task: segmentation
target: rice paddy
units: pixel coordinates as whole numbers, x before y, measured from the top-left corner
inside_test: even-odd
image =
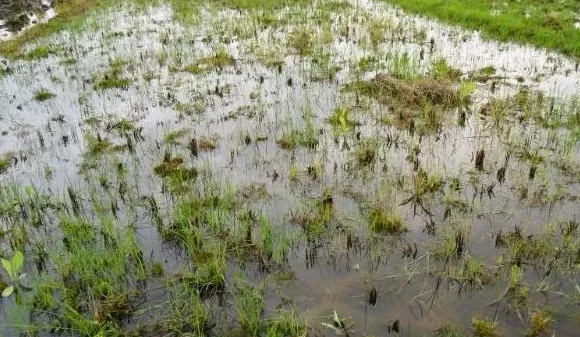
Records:
[[[577,61],[555,51],[484,39],[480,34],[410,14],[383,2],[370,1],[180,1],[75,1],[55,3],[56,18],[26,29],[0,44],[2,59],[0,77],[0,292],[0,336],[29,336],[349,336],[576,336],[580,326],[580,227],[578,222],[580,193],[580,80]]]

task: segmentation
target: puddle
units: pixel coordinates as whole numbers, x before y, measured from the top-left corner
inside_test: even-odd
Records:
[[[352,1],[352,7],[324,11],[325,1],[306,8],[290,7],[275,13],[202,10],[195,26],[184,26],[173,20],[172,7],[158,6],[144,11],[125,7],[92,16],[81,34],[63,33],[29,46],[26,51],[50,50],[43,59],[14,61],[0,80],[0,152],[7,161],[0,177],[3,187],[0,217],[5,234],[2,243],[6,252],[25,247],[27,280],[23,283],[34,290],[22,293],[25,303],[34,302],[44,277],[63,286],[53,295],[61,300],[73,280],[83,279],[74,272],[65,276],[65,268],[77,268],[70,246],[63,245],[63,217],[84,217],[99,233],[94,241],[120,240],[114,246],[131,261],[127,242],[110,237],[134,237],[147,270],[160,262],[165,277],[144,276],[127,266],[119,290],[141,295],[130,317],[100,320],[100,311],[85,304],[87,294],[79,294],[79,312],[94,322],[110,322],[129,331],[175,314],[175,292],[184,273],[200,268],[195,245],[208,257],[226,245],[227,263],[224,288],[203,302],[211,313],[207,334],[218,334],[240,326],[239,273],[256,285],[265,279],[263,317],[272,317],[280,303],[292,303],[316,332],[332,335],[332,314],[347,318],[349,336],[382,335],[397,328],[402,335],[429,335],[447,323],[469,332],[473,316],[493,319],[504,336],[527,332],[535,313],[548,312],[554,317],[548,334],[573,337],[578,328],[576,253],[580,250],[577,228],[568,225],[577,220],[579,188],[577,105],[574,99],[580,86],[577,63],[559,54],[530,47],[484,40],[480,35],[403,13],[392,7],[369,1]],[[345,88],[383,73],[409,72],[412,79],[430,75],[438,59],[461,71],[452,88],[474,87],[470,103],[445,108],[442,115],[428,104],[413,106],[421,112],[407,119],[405,108]],[[52,322],[49,314],[27,310],[9,298],[2,301],[2,331],[11,335],[16,323]],[[388,227],[400,221],[407,230],[397,235],[374,233],[369,222],[385,218]],[[38,199],[28,186],[34,186],[39,195],[51,195],[53,206],[35,210],[24,201]],[[169,239],[173,224],[178,222],[178,208],[191,222],[180,238]],[[202,210],[188,212],[196,206],[182,203],[203,198]],[[43,279],[33,262],[44,256]],[[201,230],[193,225],[197,212],[203,213]],[[60,318],[64,309],[56,304],[49,312]],[[371,288],[377,292],[376,305],[368,304]],[[111,247],[105,242],[98,252],[106,256]]]

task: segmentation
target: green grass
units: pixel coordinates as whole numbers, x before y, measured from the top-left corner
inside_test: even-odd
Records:
[[[299,26],[294,29],[290,34],[288,38],[288,44],[292,49],[296,51],[298,55],[303,56],[308,56],[313,54],[315,45],[315,36],[314,32],[312,28],[308,26]]]
[[[236,291],[235,300],[236,310],[237,308],[240,323],[249,336],[258,336],[262,325],[261,315],[264,308],[264,301],[262,293],[266,283],[263,283],[258,286],[253,286],[238,276],[235,282]]]
[[[368,220],[370,230],[375,233],[400,234],[407,231],[407,228],[403,222],[402,218],[398,212],[390,212],[384,209],[380,208],[374,208],[370,213]]]
[[[417,13],[436,18],[451,24],[456,24],[469,29],[480,30],[488,37],[502,41],[513,41],[532,44],[541,47],[554,49],[576,58],[580,58],[580,30],[575,28],[573,15],[578,12],[579,8],[578,2],[571,0],[555,1],[529,0],[502,2],[487,0],[382,0],[398,5],[408,12]],[[498,10],[499,14],[495,15],[492,10]],[[526,12],[530,13],[530,17],[526,19]]]
[[[29,51],[25,54],[22,57],[27,60],[36,60],[48,57],[51,54],[55,53],[54,49],[48,46],[39,46]]]
[[[493,321],[486,318],[478,317],[474,317],[472,320],[472,328],[474,337],[496,337],[500,335],[497,332],[497,322]]]
[[[9,58],[14,58],[21,55],[23,46],[42,37],[66,30],[77,29],[83,25],[87,14],[97,7],[109,1],[110,0],[71,0],[69,1],[57,1],[55,4],[55,9],[58,15],[46,23],[36,25],[26,30],[21,34],[17,38],[0,43],[0,55]],[[47,50],[39,50],[28,56],[41,57],[45,57],[48,55]]]
[[[12,156],[10,155],[2,155],[4,156],[0,156],[0,174],[2,174],[6,172],[10,167],[12,163]]]
[[[185,67],[184,70],[193,74],[201,74],[217,69],[222,70],[227,67],[235,65],[235,61],[232,56],[227,53],[225,49],[219,49],[214,55],[200,59],[193,63]]]
[[[103,90],[116,88],[119,89],[127,89],[133,81],[128,78],[122,77],[123,70],[129,63],[119,58],[117,58],[110,61],[107,71],[103,74],[94,78],[93,77],[94,87],[97,90]]]

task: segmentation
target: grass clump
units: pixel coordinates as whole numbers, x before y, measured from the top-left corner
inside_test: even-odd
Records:
[[[480,261],[473,257],[468,255],[464,260],[462,265],[458,270],[458,275],[451,275],[459,284],[468,286],[471,289],[483,289],[483,286],[489,284],[494,280],[491,274],[484,264]]]
[[[307,106],[304,116],[305,124],[302,128],[297,128],[291,127],[289,131],[285,131],[280,139],[278,139],[277,143],[280,148],[287,150],[294,149],[298,147],[304,147],[312,149],[316,148],[319,145],[318,132],[315,127],[311,107]]]
[[[290,34],[288,40],[288,45],[293,49],[301,56],[309,56],[313,54],[315,45],[315,33],[310,26],[303,25],[295,28]]]
[[[262,320],[261,318],[264,307],[264,301],[262,293],[266,283],[262,283],[257,287],[250,284],[238,276],[235,281],[236,294],[235,297],[235,305],[237,310],[240,323],[242,326],[250,336],[258,336],[260,331]]]
[[[474,317],[472,320],[472,328],[474,337],[498,337],[499,335],[497,331],[497,322],[493,321],[486,318],[478,317]]]
[[[57,96],[56,95],[48,90],[49,89],[42,88],[34,92],[34,99],[39,102],[42,102],[53,98]]]
[[[386,40],[387,36],[387,32],[390,27],[390,23],[386,21],[375,20],[370,23],[368,28],[369,32],[369,37],[372,47],[376,49],[380,44]]]
[[[199,99],[195,101],[190,103],[182,103],[180,102],[175,104],[174,109],[178,112],[185,115],[190,116],[198,115],[203,113],[206,107],[206,106],[205,102],[201,99]]]
[[[154,172],[161,177],[166,178],[171,178],[176,179],[182,181],[186,181],[191,180],[196,178],[198,174],[197,170],[194,168],[187,168],[183,167],[184,160],[180,157],[174,157],[169,153],[167,153],[164,158],[163,162],[154,167]]]
[[[54,49],[48,46],[39,46],[29,51],[23,55],[22,56],[23,59],[28,60],[36,60],[44,58],[46,58],[51,54],[55,53]]]
[[[482,68],[481,68],[471,73],[470,72],[469,78],[479,82],[486,82],[495,77],[497,72],[494,66],[487,66]]]
[[[186,279],[188,283],[196,287],[201,293],[208,293],[213,290],[223,288],[225,281],[225,276],[226,264],[224,252],[212,253],[214,252],[202,252],[206,255],[204,259],[200,261],[195,272],[187,276]],[[199,257],[194,257],[195,259],[199,259]],[[197,253],[201,255],[201,252]]]
[[[227,67],[235,65],[235,59],[227,53],[226,49],[221,49],[213,55],[208,57],[202,58],[184,68],[185,71],[194,74],[201,74],[209,72],[215,69],[223,70]]]
[[[206,137],[202,137],[197,140],[197,147],[199,151],[202,151],[209,152],[214,150],[218,148],[217,147],[216,140],[211,138]]]
[[[332,125],[334,133],[346,133],[352,130],[352,128],[358,124],[350,118],[350,111],[346,108],[341,106],[334,110],[333,114],[328,118],[328,122]]]
[[[454,88],[452,83],[445,80],[439,80],[431,78],[424,78],[408,80],[409,79],[400,79],[383,73],[376,76],[374,80],[369,83],[363,93],[368,93],[375,97],[383,99],[395,98],[404,103],[413,106],[417,106],[425,102],[435,105],[451,106],[456,105],[459,101],[459,92]]]
[[[289,309],[278,309],[273,317],[267,321],[268,326],[267,330],[266,337],[279,337],[302,336],[306,336],[307,334],[306,328],[302,320],[299,316],[297,312],[293,307]]]
[[[216,3],[219,6],[235,9],[258,10],[274,10],[281,9],[288,6],[306,5],[311,3],[306,0],[217,0]],[[171,0],[174,2],[188,2],[183,0]]]
[[[444,58],[437,58],[431,63],[431,67],[429,71],[431,77],[435,79],[457,80],[462,76],[462,72],[458,69],[450,66]]]
[[[118,131],[122,133],[126,132],[130,132],[136,129],[136,128],[135,124],[131,121],[127,119],[121,119],[121,120],[111,125],[111,128]]]
[[[168,144],[169,145],[176,145],[180,144],[181,139],[185,137],[190,131],[187,129],[180,129],[182,130],[178,130],[170,132],[164,135],[164,143]]]
[[[179,282],[171,282],[172,287],[169,290],[169,311],[166,317],[163,317],[161,324],[156,324],[152,329],[151,334],[139,334],[140,336],[145,335],[149,336],[161,334],[171,336],[205,336],[209,323],[209,310],[206,304],[203,303],[202,293],[190,284],[184,281]]]
[[[87,154],[91,157],[95,157],[100,155],[112,149],[114,145],[109,141],[100,137],[87,136]]]
[[[376,233],[399,234],[406,232],[407,228],[404,223],[399,213],[395,211],[394,212],[390,212],[383,208],[375,207],[370,212],[368,220],[369,226],[372,232]]]
[[[435,337],[462,337],[465,335],[464,334],[454,327],[450,325],[446,325],[436,330],[436,332]]]
[[[11,154],[8,154],[0,156],[0,174],[2,174],[6,172],[10,167],[12,165],[13,159],[12,155]]]
[[[354,152],[354,157],[356,166],[360,168],[370,166],[376,162],[377,156],[377,148],[378,144],[376,140],[363,140]]]
[[[310,240],[319,238],[325,234],[330,223],[334,216],[334,212],[333,197],[331,191],[327,189],[324,194],[317,199],[315,204],[309,212],[301,213],[303,214],[294,215],[292,221],[302,227],[305,231],[307,236]]]
[[[114,88],[121,89],[127,89],[132,82],[131,79],[122,77],[122,73],[123,69],[128,63],[120,59],[115,59],[110,61],[108,70],[102,75],[98,77],[93,80],[95,89],[102,90],[110,89]]]
[[[526,331],[525,336],[528,337],[534,337],[547,336],[550,325],[553,321],[551,316],[545,312],[539,311],[532,313],[530,320],[530,328]]]

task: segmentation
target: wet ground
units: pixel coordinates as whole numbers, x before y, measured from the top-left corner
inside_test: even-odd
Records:
[[[121,325],[129,330],[167,311],[164,305],[169,292],[167,281],[191,267],[187,250],[166,239],[152,214],[157,213],[167,227],[175,217],[175,208],[188,194],[202,194],[211,189],[237,200],[234,209],[214,214],[230,235],[237,231],[236,219],[245,212],[260,214],[272,223],[274,253],[267,258],[227,255],[226,290],[239,270],[254,284],[266,279],[264,318],[270,317],[278,305],[290,301],[306,318],[307,324],[322,334],[424,336],[450,323],[470,336],[473,317],[488,317],[504,337],[525,334],[538,311],[550,315],[550,326],[539,335],[576,336],[580,327],[579,288],[580,244],[577,227],[580,168],[578,160],[579,110],[575,97],[580,85],[577,62],[555,53],[513,44],[500,44],[482,39],[480,35],[408,15],[387,5],[359,0],[348,5],[316,1],[310,8],[291,7],[271,13],[202,9],[195,24],[184,25],[173,19],[172,7],[119,8],[91,16],[82,32],[65,32],[27,47],[29,60],[11,60],[0,80],[0,153],[7,163],[0,168],[4,199],[2,213],[4,256],[17,249],[25,251],[28,279],[39,277],[32,257],[40,246],[49,255],[40,275],[64,279],[56,261],[63,247],[58,218],[78,211],[99,229],[100,208],[111,208],[115,225],[132,230],[146,260],[162,262],[165,277],[144,279],[146,299]],[[450,85],[468,96],[461,104],[402,106],[394,103],[399,98],[374,97],[352,88],[352,83],[372,83],[378,74],[409,73],[410,80],[432,76],[434,64],[443,58],[448,66],[461,70]],[[14,205],[29,199],[31,189],[65,205],[66,212],[42,212],[42,226],[31,226],[30,216],[10,212]],[[210,298],[214,334],[238,326],[232,291],[226,291],[225,300]],[[11,298],[2,299],[3,330],[10,335],[16,325],[38,321]],[[196,167],[196,180],[160,176],[159,165],[170,161],[180,157],[182,167]],[[377,210],[401,220],[405,231],[377,230],[373,225]],[[350,322],[344,331],[327,327],[334,312]],[[264,239],[264,230],[255,227],[249,241]],[[145,200],[155,200],[155,213]]]

